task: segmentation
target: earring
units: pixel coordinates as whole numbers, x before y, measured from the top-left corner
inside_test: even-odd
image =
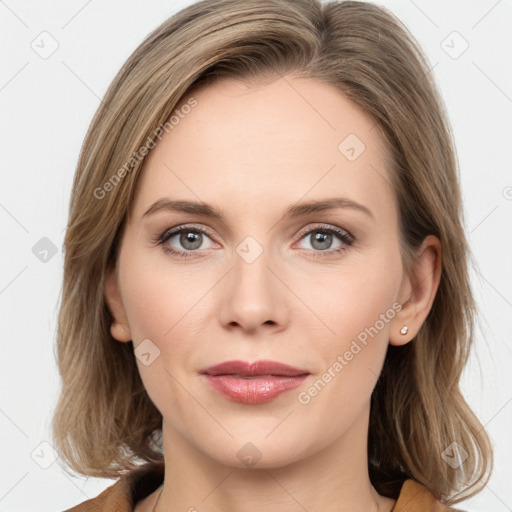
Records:
[[[402,335],[406,335],[408,331],[408,327],[405,325],[401,328],[400,332]]]

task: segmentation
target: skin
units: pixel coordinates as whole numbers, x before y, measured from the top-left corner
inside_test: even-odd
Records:
[[[390,511],[396,501],[377,494],[368,477],[367,440],[371,394],[383,365],[388,344],[403,345],[414,338],[430,310],[440,281],[440,240],[429,235],[418,252],[418,262],[410,275],[405,274],[400,257],[397,201],[391,186],[388,149],[376,123],[332,86],[313,80],[288,75],[256,85],[224,79],[191,91],[198,104],[150,152],[145,161],[125,228],[116,269],[108,275],[105,293],[113,318],[111,335],[120,342],[133,341],[135,347],[148,338],[161,352],[148,367],[136,360],[146,390],[163,417],[163,443],[166,462],[164,488],[156,511],[197,511],[258,512],[265,508],[273,512]],[[203,368],[229,359],[280,361],[311,372],[302,385],[265,404],[249,405],[230,401],[207,386],[199,372]],[[309,389],[365,329],[371,326],[396,303],[402,307],[307,405],[299,402],[298,393]],[[342,196],[370,208],[373,217],[352,208],[339,208],[284,219],[283,212],[297,202]],[[151,204],[164,197],[176,200],[202,201],[222,210],[223,220],[190,213],[163,211],[142,217]],[[170,228],[183,226],[208,229],[198,250],[176,235],[164,244],[176,250],[194,252],[187,260],[168,253],[151,241]],[[317,228],[321,223],[347,231],[356,239],[351,247],[334,236],[322,246],[315,242],[315,231],[301,235],[302,231]],[[367,148],[352,162],[337,147],[348,134],[356,134]],[[264,252],[250,264],[235,251],[247,236],[254,237]],[[258,449],[260,459],[250,468],[236,455],[249,441]],[[160,488],[136,505],[136,512],[153,511]],[[407,324],[407,336],[398,332]]]

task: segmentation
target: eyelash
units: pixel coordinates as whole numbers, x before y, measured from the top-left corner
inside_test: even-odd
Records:
[[[194,253],[199,252],[198,250],[178,251],[169,247],[164,245],[169,239],[178,234],[185,232],[191,232],[204,234],[211,238],[215,237],[207,230],[193,226],[181,226],[177,228],[165,231],[153,240],[153,244],[163,246],[164,251],[180,258],[187,258],[192,257]],[[301,232],[299,240],[301,240],[312,233],[317,232],[329,233],[335,235],[341,242],[347,246],[352,246],[356,240],[351,234],[344,230],[328,225],[319,225]],[[346,250],[346,246],[342,246],[336,249],[323,251],[311,249],[313,257],[323,258],[323,254],[331,255],[340,253]]]

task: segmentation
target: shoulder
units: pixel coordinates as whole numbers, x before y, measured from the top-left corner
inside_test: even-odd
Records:
[[[122,476],[112,485],[106,489],[99,495],[67,510],[64,512],[100,512],[105,511],[128,512],[132,512],[136,503],[150,494],[162,484],[164,475],[164,462],[160,463],[148,463],[136,469],[126,473]]]
[[[438,500],[425,486],[413,479],[407,479],[403,484],[397,500],[391,512],[463,512],[452,508]]]

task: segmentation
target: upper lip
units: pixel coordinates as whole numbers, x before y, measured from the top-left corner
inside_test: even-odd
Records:
[[[308,374],[308,371],[290,366],[286,364],[269,360],[261,360],[251,363],[239,360],[226,361],[203,369],[199,373],[215,376],[216,375],[229,375],[252,376],[262,376],[266,375],[281,376],[295,376]]]

